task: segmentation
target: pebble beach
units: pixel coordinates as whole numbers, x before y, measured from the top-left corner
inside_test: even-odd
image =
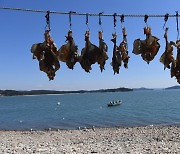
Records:
[[[4,154],[8,153],[15,154],[24,154],[28,153],[45,154],[87,154],[92,153],[105,154],[109,154],[113,153],[116,154],[130,153],[134,154],[147,153],[151,154],[156,153],[180,153],[180,126],[149,126],[145,127],[128,127],[106,128],[85,129],[75,130],[59,130],[37,131],[0,131],[0,153]]]

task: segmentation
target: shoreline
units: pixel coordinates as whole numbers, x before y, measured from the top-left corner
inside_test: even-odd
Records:
[[[70,128],[72,127],[68,128],[48,128],[32,129],[34,128],[26,129],[0,129],[0,132],[5,131],[23,132],[27,132],[30,131],[28,132],[36,131],[40,131],[45,132],[52,131],[56,132],[57,131],[68,131],[83,130],[81,131],[86,130],[101,129],[117,129],[132,128],[153,127],[180,127],[180,124],[164,124],[160,125],[134,125],[130,126],[132,125],[113,126],[101,127],[97,126],[87,127],[86,126],[82,127]]]
[[[58,130],[28,131],[16,131],[0,130],[0,153],[63,153],[108,153],[138,153],[180,153],[180,126],[173,126],[158,126],[124,127],[102,128],[75,130]]]
[[[18,132],[39,131],[45,132],[50,131],[68,131],[83,130],[104,129],[114,129],[118,128],[120,129],[129,128],[133,128],[150,127],[180,127],[180,123],[176,123],[178,124],[156,124],[152,125],[154,124],[146,125],[125,125],[109,126],[103,126],[103,127],[94,125],[85,127],[87,126],[73,127],[69,127],[65,128],[67,127],[56,128],[50,127],[52,128],[34,128],[36,129],[31,128],[19,129],[21,128],[17,129],[1,129],[0,127],[0,132],[3,131],[11,131]]]

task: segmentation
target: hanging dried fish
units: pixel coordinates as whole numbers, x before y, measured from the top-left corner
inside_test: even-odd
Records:
[[[90,72],[91,68],[92,70],[91,65],[96,63],[98,60],[100,56],[99,56],[101,51],[100,50],[97,46],[91,43],[89,39],[90,32],[88,31],[86,31],[85,36],[85,42],[86,40],[85,46],[82,50],[81,52],[81,56],[79,57],[79,61],[81,65],[81,66],[86,72]]]
[[[176,64],[176,60],[173,60],[171,66],[171,78],[176,76],[177,69]]]
[[[44,54],[44,59],[42,59],[39,63],[40,70],[45,72],[47,75],[49,79],[49,80],[53,80],[55,76],[55,72],[60,68],[60,64],[57,57],[58,57],[57,47],[56,46],[50,35],[50,34],[49,30],[46,30],[44,36],[45,36],[45,40],[46,46]]]
[[[48,30],[46,30],[44,34],[45,41],[46,45],[46,48],[48,48],[48,50],[52,52],[57,56],[58,55],[57,48],[53,40],[50,35],[50,31]]]
[[[38,44],[33,44],[31,48],[31,52],[33,55],[33,59],[37,59],[39,61],[43,59],[44,57],[44,51],[46,46],[45,43],[36,43]]]
[[[110,40],[114,43],[113,51],[113,55],[111,64],[113,68],[114,74],[117,74],[115,73],[119,74],[119,70],[122,63],[122,58],[121,53],[117,45],[116,44],[116,40],[117,36],[116,33],[112,34],[113,38],[113,39]]]
[[[46,30],[44,34],[45,41],[43,43],[33,44],[31,48],[31,52],[33,53],[33,58],[37,58],[39,62],[39,66],[40,70],[46,73],[49,79],[49,80],[53,80],[55,76],[55,72],[60,68],[60,66],[59,62],[57,58],[58,54],[56,46],[50,35],[50,34],[49,30]]]
[[[146,35],[146,39],[144,40],[137,39],[134,41],[133,48],[133,53],[137,55],[137,54],[141,54],[141,56],[145,62],[146,61],[149,65],[149,62],[153,60],[157,53],[160,47],[160,44],[158,42],[159,39],[151,34],[151,28],[149,27],[145,27],[144,30],[144,34]]]
[[[176,60],[173,61],[171,67],[171,77],[174,77],[175,76],[177,80],[177,81],[180,85],[180,40],[177,40],[175,44],[172,44],[177,47],[177,53]]]
[[[174,61],[173,52],[173,46],[171,45],[175,44],[175,43],[171,41],[169,43],[168,40],[168,35],[167,37],[168,28],[166,28],[165,32],[164,37],[166,41],[166,43],[165,52],[161,55],[160,60],[160,62],[164,64],[164,71],[166,68],[170,69],[170,64]]]
[[[67,44],[62,45],[58,51],[59,55],[58,54],[58,59],[61,61],[66,62],[66,66],[67,65],[69,69],[73,69],[75,64],[78,60],[78,49],[77,44],[76,46],[74,40],[72,36],[72,32],[70,29],[68,32],[68,36],[66,38]]]
[[[100,68],[101,72],[104,70],[104,66],[106,62],[106,61],[108,58],[107,52],[108,48],[107,44],[104,42],[102,34],[102,31],[99,31],[99,47],[100,51],[99,55],[100,53],[98,60],[97,59],[99,66],[100,64]]]
[[[177,54],[176,61],[178,70],[180,71],[180,40],[177,40],[176,43],[177,50]]]
[[[124,27],[122,31],[123,35],[123,41],[120,43],[119,48],[120,51],[122,56],[122,60],[124,64],[124,67],[127,68],[128,68],[128,63],[130,56],[129,58],[128,51],[127,40],[126,36],[127,36],[125,28]]]

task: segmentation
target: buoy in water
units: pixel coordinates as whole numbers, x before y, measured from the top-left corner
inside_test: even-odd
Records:
[[[24,121],[21,120],[18,122],[22,123]]]
[[[60,105],[60,102],[58,102],[57,105]]]

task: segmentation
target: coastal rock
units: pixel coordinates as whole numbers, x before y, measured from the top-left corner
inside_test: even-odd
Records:
[[[150,126],[148,127],[139,127],[117,128],[96,128],[96,130],[88,129],[88,131],[76,130],[42,131],[31,131],[33,132],[25,131],[0,131],[0,153],[55,153],[99,153],[97,154],[106,153],[110,154],[113,153],[168,153],[180,153],[180,126]]]

